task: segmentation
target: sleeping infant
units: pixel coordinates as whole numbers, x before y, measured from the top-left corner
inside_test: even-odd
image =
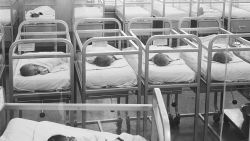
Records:
[[[47,69],[46,67],[35,64],[27,64],[23,65],[20,69],[20,74],[23,76],[32,76],[40,74],[43,75],[49,73],[48,67]]]
[[[20,68],[18,67],[20,71],[20,75],[25,77],[39,75],[44,75],[50,73],[66,70],[70,69],[69,68],[69,64],[67,59],[65,58],[40,58],[38,59],[24,59],[20,60]]]
[[[218,62],[224,64],[228,63],[233,60],[232,59],[232,58],[229,53],[221,52],[216,52],[213,56],[213,61]]]
[[[161,53],[159,53],[155,55],[154,56],[152,59],[149,60],[151,61],[155,62],[153,63],[156,64],[158,66],[167,66],[171,61],[171,60],[168,56],[168,55]]]

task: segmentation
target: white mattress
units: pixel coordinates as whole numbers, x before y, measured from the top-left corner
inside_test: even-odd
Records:
[[[25,19],[28,20],[39,20],[37,19],[42,20],[54,20],[55,18],[55,10],[48,6],[40,6],[32,10],[27,11],[25,15]],[[32,12],[33,13],[37,13],[37,15],[40,11],[43,15],[39,15],[39,17],[31,17]]]
[[[180,9],[169,6],[168,7],[166,3],[165,8],[165,17],[169,19],[170,20],[178,20],[182,18],[190,16],[189,15],[188,9],[187,11],[180,10]],[[156,1],[154,3],[154,8],[153,8],[156,13],[157,16],[164,16],[162,15],[163,13],[163,7],[162,2]]]
[[[129,7],[125,7],[125,19],[128,20],[129,20],[136,17],[151,17],[151,15],[150,11],[147,10],[139,6],[127,6]],[[123,7],[118,7],[117,9],[117,13],[118,11],[120,15],[123,16]]]
[[[151,61],[149,61],[149,81],[151,84],[155,84],[174,83],[187,82],[191,82],[195,80],[195,72],[191,70],[179,56],[179,53],[164,53],[167,55],[173,60],[169,65],[165,66],[158,66]],[[135,68],[138,63],[138,56],[132,55],[134,56],[130,55],[127,57],[129,63],[133,65]],[[173,48],[168,47],[164,46],[150,46],[150,48],[151,50],[158,49],[166,50],[166,48],[171,49]],[[144,75],[145,69],[144,64],[145,66],[145,59],[143,59],[143,77]],[[148,58],[152,58],[155,54],[156,53],[151,53]]]
[[[242,60],[236,56],[232,53],[231,52],[232,62],[231,60],[228,64],[227,62],[227,80],[230,81],[249,81],[250,79],[250,64]],[[211,76],[212,80],[219,81],[224,81],[225,79],[225,74],[226,64],[222,64],[214,61],[212,63]],[[186,64],[192,68],[193,70],[197,72],[197,53],[193,53],[181,53],[181,55],[180,55],[183,60],[185,60]],[[201,72],[203,76],[206,76],[207,72],[207,62],[208,64],[207,57],[207,51],[204,49],[203,48],[202,55],[202,59]],[[201,39],[205,46],[208,44],[208,40],[215,36],[213,35],[210,36],[201,38]],[[214,45],[217,47],[223,48],[227,46],[227,45],[220,41],[219,41]]]
[[[137,136],[132,135],[125,133],[120,134],[122,135],[111,134],[113,133],[95,131],[86,129],[70,127],[71,126],[66,126],[61,124],[47,121],[43,121],[39,122],[25,119],[17,118],[13,118],[8,124],[6,129],[3,134],[0,138],[0,141],[15,141],[19,140],[26,141],[47,141],[51,136],[56,135],[63,135],[71,137],[75,137],[78,141],[113,141],[119,137],[125,141],[147,141],[142,137],[137,135]]]
[[[106,67],[100,67],[86,62],[86,77],[87,81],[86,84],[88,88],[96,88],[115,87],[128,87],[135,86],[137,83],[137,77],[134,70],[133,70],[124,57],[120,55],[116,55],[116,58],[120,58],[119,59],[113,62],[110,66]],[[104,52],[113,51],[117,51],[119,50],[109,45],[105,46],[107,47],[96,47],[88,46],[87,48],[87,52]]]
[[[40,90],[51,90],[64,89],[68,89],[70,85],[70,74],[69,63],[66,58],[41,58],[37,59],[20,59],[17,64],[14,73],[14,88],[17,90],[25,90],[29,91]],[[28,64],[31,63],[44,66],[48,68],[49,69],[51,73],[50,73],[43,75],[37,75],[33,76],[25,77],[20,74],[20,69],[24,64]],[[55,52],[41,52],[39,53],[28,53],[31,54],[56,54]],[[63,53],[61,52],[57,52],[57,54],[61,54]]]
[[[0,9],[0,23],[4,25],[7,25],[11,23],[11,10],[9,9]]]
[[[74,18],[77,20],[84,18],[102,18],[104,16],[103,9],[99,7],[89,7],[83,6],[85,7],[76,7],[74,10]]]

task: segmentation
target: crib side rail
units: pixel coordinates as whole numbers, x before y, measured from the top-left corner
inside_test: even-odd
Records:
[[[116,29],[122,30],[121,25],[121,24],[117,19],[113,18],[85,18],[83,19],[77,20],[74,24],[73,31],[76,33],[78,30],[79,32],[78,28],[80,25],[90,23],[106,22],[113,22],[117,24],[118,26],[118,28]]]
[[[0,23],[0,37],[1,49],[1,53],[2,57],[0,63],[4,64],[5,62],[5,39],[4,28]]]
[[[153,113],[154,113],[152,117],[152,132],[151,141],[156,141],[157,139],[156,137],[158,137],[158,139],[160,141],[170,141],[171,139],[170,129],[170,125],[168,116],[164,102],[162,98],[162,96],[161,92],[159,88],[155,88],[154,90],[153,103],[152,102],[153,109]],[[155,130],[158,134],[157,136]]]
[[[73,3],[74,7],[77,6],[84,6],[82,5],[91,6],[104,6],[104,1],[102,0],[94,1],[96,0],[91,0],[90,2],[78,0],[73,0],[74,2]]]
[[[184,17],[186,18],[182,18],[179,22],[178,26],[178,30],[183,31],[181,32],[200,31],[211,31],[220,32],[220,30],[223,32],[225,32],[222,27],[223,27],[222,24],[221,19],[217,17]],[[214,22],[218,25],[215,26],[205,27],[190,27],[191,26],[191,22],[191,21],[204,22]],[[188,27],[185,27],[185,23],[190,25],[188,25]]]
[[[129,21],[128,25],[128,29],[129,33],[133,35],[134,34],[136,34],[133,32],[149,32],[147,31],[154,32],[166,31],[164,30],[169,31],[171,28],[172,30],[173,25],[172,27],[172,22],[166,18],[162,17],[137,17],[139,18],[134,18]],[[134,28],[133,25],[138,23],[149,22],[153,24],[154,21],[160,21],[164,22],[164,25],[169,25],[169,27],[157,28]]]
[[[69,29],[67,23],[65,21],[61,20],[26,20],[21,23],[20,24],[18,28],[18,34],[16,39],[20,39],[21,36],[25,36],[40,35],[65,35],[67,39],[70,39],[69,33]],[[37,25],[39,24],[55,24],[59,26],[59,25],[63,27],[64,30],[62,31],[56,31],[48,32],[50,31],[36,32],[25,32],[23,31],[25,26],[32,25]]]

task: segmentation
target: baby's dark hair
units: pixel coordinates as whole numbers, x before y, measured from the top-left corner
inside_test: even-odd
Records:
[[[165,66],[169,64],[170,62],[169,58],[166,54],[160,53],[156,54],[152,59],[152,60],[156,65],[161,66]]]
[[[20,74],[23,76],[31,76],[32,75],[31,71],[33,70],[30,69],[30,65],[34,65],[32,64],[27,64],[23,65],[20,69]]]
[[[216,52],[213,57],[213,61],[214,61],[225,64],[230,62],[231,60],[232,62],[232,59],[228,53],[222,52]]]
[[[98,56],[95,58],[93,63],[98,66],[102,67],[106,67],[111,65],[111,64],[114,60],[111,56],[103,55],[102,56]]]
[[[48,140],[49,141],[66,141],[67,137],[63,135],[55,135],[51,136]]]

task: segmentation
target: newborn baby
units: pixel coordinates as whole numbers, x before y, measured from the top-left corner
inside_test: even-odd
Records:
[[[89,63],[94,64],[100,67],[105,67],[109,66],[116,60],[118,59],[114,57],[116,56],[100,55],[102,56],[98,56],[93,60],[94,61]]]
[[[158,66],[167,66],[171,61],[171,60],[167,55],[162,53],[157,53],[159,54],[154,55],[154,57],[150,60],[154,62],[154,64],[156,64]]]
[[[230,62],[231,60],[232,62],[232,59],[229,53],[221,52],[216,52],[213,57],[213,61],[214,61],[225,64]]]
[[[49,73],[49,69],[43,66],[38,65],[34,64],[27,64],[23,65],[20,69],[20,74],[23,76],[32,76],[40,74],[43,75]]]

